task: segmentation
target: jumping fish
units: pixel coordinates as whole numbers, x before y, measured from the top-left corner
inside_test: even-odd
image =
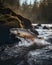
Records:
[[[37,37],[36,36],[32,31],[31,33],[30,29],[26,29],[18,28],[12,28],[10,31],[11,33],[21,37],[33,40]]]

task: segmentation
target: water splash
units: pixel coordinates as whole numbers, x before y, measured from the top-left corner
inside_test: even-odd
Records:
[[[40,48],[51,44],[43,39],[39,39],[37,38],[32,41],[32,40],[19,37],[17,37],[21,40],[18,44],[18,46],[30,47],[30,46],[34,47],[32,46],[36,47],[34,46],[40,47]]]

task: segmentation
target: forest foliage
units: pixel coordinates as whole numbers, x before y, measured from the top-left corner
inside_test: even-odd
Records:
[[[23,4],[21,6],[20,1],[22,0],[0,0],[4,5],[5,7],[9,7],[10,8],[15,12],[18,14],[22,15],[22,16],[26,17],[26,18],[31,20],[31,22],[36,23],[52,23],[52,0],[40,0],[40,2],[37,2],[37,0],[34,0],[34,3],[32,5],[30,1],[30,4],[27,3],[27,0],[25,0]]]

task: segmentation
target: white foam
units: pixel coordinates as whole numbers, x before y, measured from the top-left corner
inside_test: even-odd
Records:
[[[20,46],[24,46],[28,47],[32,45],[33,43],[34,45],[33,41],[32,41],[28,39],[29,40],[25,39],[22,39],[21,43],[20,41],[18,45]]]
[[[37,44],[35,45],[42,47],[40,46],[45,46],[51,44],[43,39],[34,39],[34,41],[28,39],[20,38],[21,39],[21,43],[20,41],[18,45],[20,46],[24,46],[28,47],[32,45],[34,45]]]
[[[42,46],[48,45],[51,44],[43,39],[34,39],[34,42],[37,44],[35,45]]]

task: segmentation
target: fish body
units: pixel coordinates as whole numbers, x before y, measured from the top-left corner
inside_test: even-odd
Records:
[[[12,28],[10,31],[11,33],[17,35],[17,36],[29,39],[34,40],[36,36],[35,35],[34,33],[29,30],[31,29],[27,29],[17,28]]]
[[[35,36],[34,33],[31,32],[29,29],[21,29],[21,28],[12,28],[10,32],[13,34],[15,34],[16,35],[16,37],[20,37],[20,40],[22,38],[28,39],[26,40],[27,41],[27,40],[31,40],[28,42],[26,44],[24,43],[24,44],[21,44],[26,46],[27,45],[31,46],[31,47],[34,46],[34,47],[43,47],[49,45],[50,43],[44,40],[44,39],[40,39]],[[23,40],[21,40],[23,42]],[[20,43],[19,45],[21,45]],[[25,40],[24,40],[25,41]]]

